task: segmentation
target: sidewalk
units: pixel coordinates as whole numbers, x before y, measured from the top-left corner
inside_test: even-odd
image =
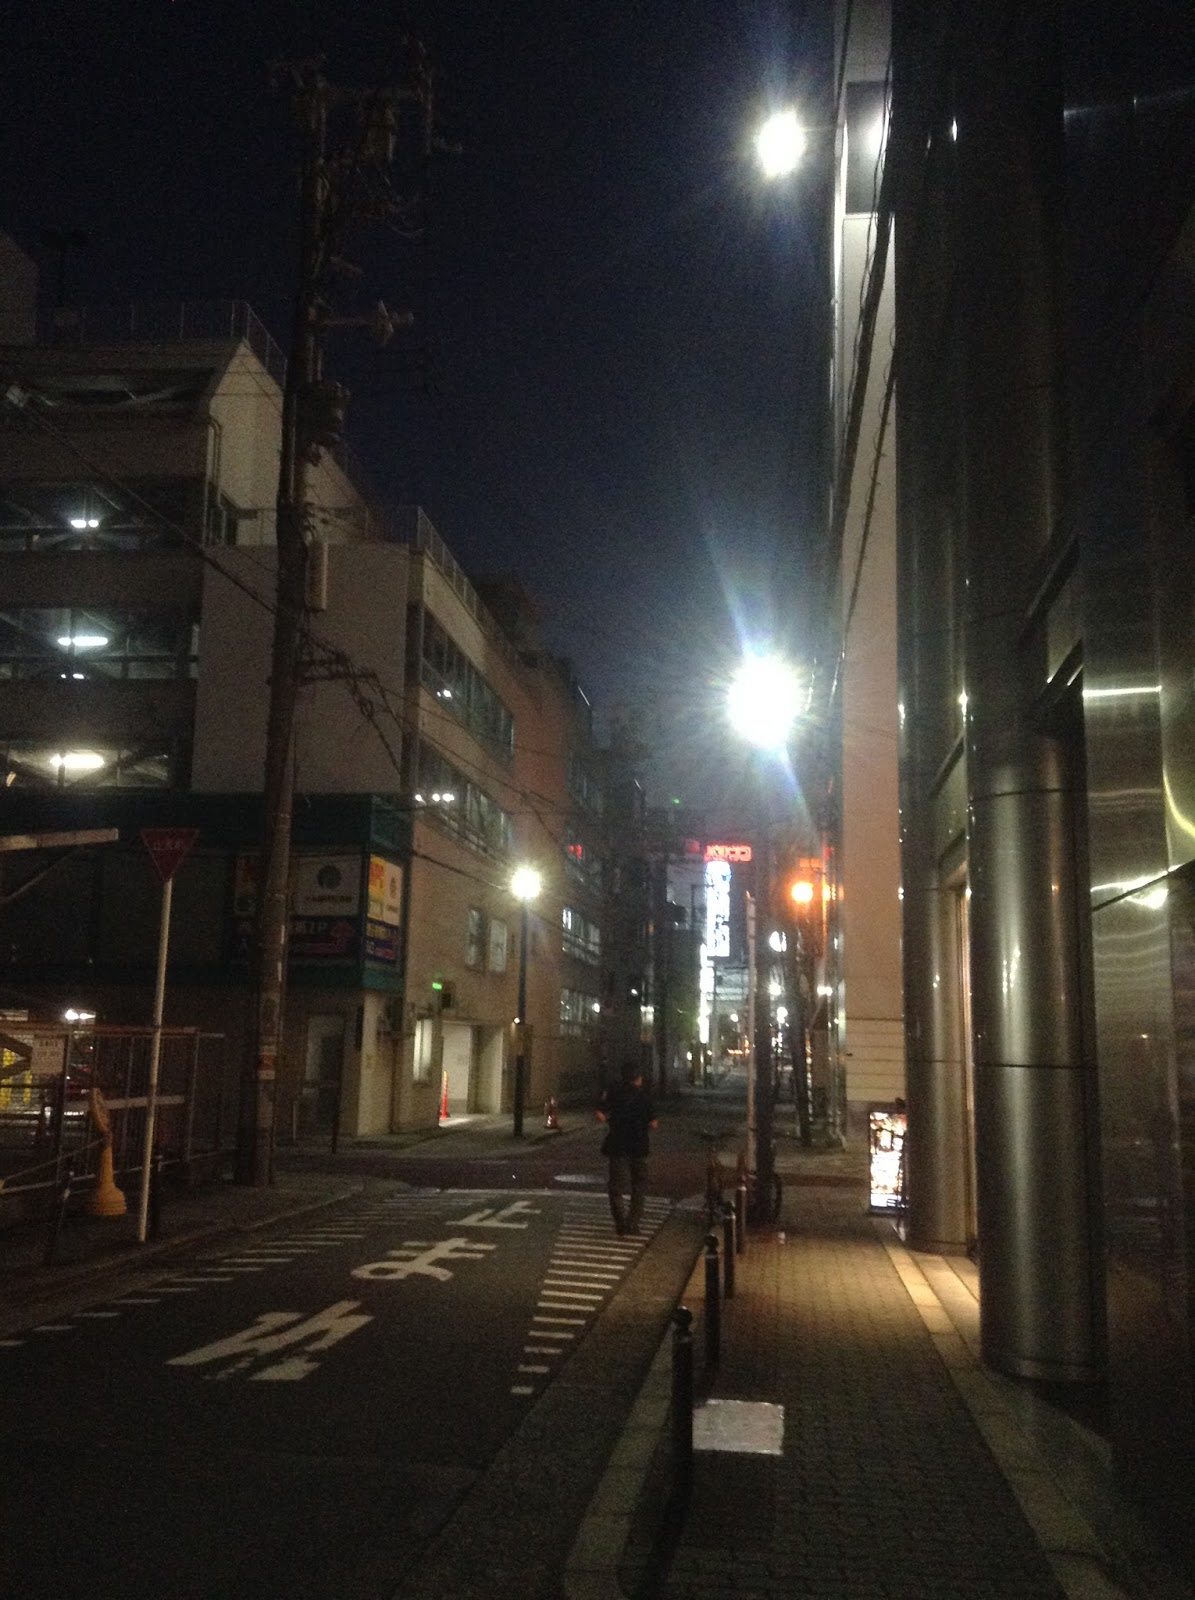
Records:
[[[797,1596],[835,1600],[981,1600],[1191,1600],[1192,1590],[1165,1559],[1134,1514],[1110,1491],[1104,1444],[1026,1386],[985,1370],[979,1363],[977,1277],[970,1261],[911,1254],[889,1220],[868,1216],[862,1153],[789,1151],[779,1153],[786,1197],[778,1226],[752,1234],[746,1254],[737,1257],[735,1295],[722,1305],[721,1357],[715,1373],[703,1373],[704,1262],[697,1263],[684,1300],[692,1312],[697,1389],[694,1486],[689,1504],[669,1518],[662,1506],[667,1467],[671,1336],[665,1338],[626,1434],[575,1542],[564,1586],[570,1600],[609,1600],[618,1595],[670,1600],[787,1600]],[[749,1453],[776,1418],[784,1407],[780,1454]],[[708,1441],[709,1431],[747,1420],[755,1438]],[[765,1409],[719,1406],[727,1402],[765,1402]]]

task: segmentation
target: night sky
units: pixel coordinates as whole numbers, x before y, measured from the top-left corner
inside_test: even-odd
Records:
[[[436,74],[439,133],[460,151],[433,157],[420,242],[373,230],[350,252],[364,270],[354,312],[378,298],[416,313],[415,327],[379,353],[358,335],[333,336],[326,369],[351,387],[350,441],[381,499],[421,502],[466,571],[515,571],[542,603],[548,644],[571,657],[600,714],[631,710],[657,751],[652,793],[715,808],[730,800],[743,758],[720,731],[718,685],[743,640],[809,655],[807,607],[817,603],[825,473],[822,453],[830,158],[828,0],[443,0],[421,6],[269,0],[9,0],[0,81],[0,226],[38,259],[51,295],[56,257],[39,242],[45,228],[81,228],[89,242],[67,260],[68,301],[244,297],[284,343],[295,262],[296,139],[286,94],[270,92],[268,61],[321,54],[332,80],[370,84],[394,69],[404,33],[423,39]],[[801,173],[772,187],[757,177],[749,141],[762,113],[790,101],[819,129]]]

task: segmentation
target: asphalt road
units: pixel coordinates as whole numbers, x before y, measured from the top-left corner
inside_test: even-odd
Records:
[[[0,1544],[0,1595],[6,1600],[227,1596],[240,1600],[387,1600],[407,1594],[548,1596],[589,1492],[605,1462],[699,1245],[701,1219],[664,1196],[651,1200],[640,1238],[615,1238],[600,1186],[445,1191],[425,1167],[421,1188],[374,1180],[360,1197],[298,1223],[142,1274],[138,1283],[0,1341],[5,1525]]]

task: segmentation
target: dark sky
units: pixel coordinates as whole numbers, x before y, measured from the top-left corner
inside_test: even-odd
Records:
[[[742,640],[776,639],[801,656],[823,497],[817,444],[827,383],[820,344],[829,289],[826,260],[829,140],[824,128],[801,175],[768,188],[753,171],[749,137],[763,110],[788,100],[825,125],[829,0],[444,0],[398,5],[289,0],[9,0],[0,81],[0,226],[39,259],[51,288],[54,257],[38,243],[46,227],[80,227],[89,243],[69,261],[68,298],[81,301],[231,297],[248,299],[282,343],[293,279],[296,141],[285,94],[270,93],[267,62],[322,53],[331,79],[369,84],[391,70],[404,32],[424,39],[437,75],[440,130],[461,152],[433,159],[423,242],[362,234],[352,254],[365,269],[357,309],[378,296],[418,314],[415,330],[378,354],[352,334],[335,336],[326,364],[351,387],[350,439],[382,498],[421,502],[466,570],[515,570],[542,602],[549,643],[570,655],[603,716],[619,705],[637,708],[663,753],[656,778],[696,805],[717,801],[724,754],[717,727],[717,683]]]

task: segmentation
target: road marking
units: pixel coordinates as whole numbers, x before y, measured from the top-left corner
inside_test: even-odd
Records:
[[[23,1346],[25,1342],[23,1339],[10,1338],[0,1339],[0,1347],[7,1348],[14,1348]]]
[[[264,1254],[257,1252],[246,1252],[235,1256],[224,1258],[230,1264],[247,1264],[255,1267],[272,1264],[288,1264],[291,1259],[291,1255]]]
[[[297,1381],[316,1371],[320,1363],[310,1359],[311,1354],[328,1349],[372,1320],[371,1315],[357,1312],[360,1301],[341,1301],[306,1319],[301,1312],[262,1313],[248,1329],[169,1359],[167,1365],[193,1366],[226,1361],[230,1364],[220,1376],[243,1372],[258,1358],[277,1354],[295,1345],[306,1346],[306,1350],[293,1350],[280,1361],[270,1363],[250,1375],[253,1380],[276,1381]]]
[[[535,1393],[533,1386],[527,1385],[512,1385],[510,1389],[510,1394],[518,1396],[529,1396]]]
[[[581,1327],[587,1326],[587,1318],[573,1318],[554,1315],[545,1315],[535,1314],[532,1318],[532,1323],[559,1324]]]
[[[612,1287],[612,1283],[594,1282],[592,1276],[588,1278],[577,1276],[572,1272],[555,1272],[549,1271],[544,1280],[545,1287],[549,1285],[564,1287],[574,1287],[587,1290],[593,1290],[603,1293]]]
[[[554,1290],[542,1288],[537,1302],[541,1305],[557,1304],[565,1306],[590,1307],[600,1302],[603,1297],[601,1293],[589,1293],[584,1291],[562,1290]]]
[[[122,1314],[118,1311],[112,1310],[83,1310],[75,1314],[78,1318],[99,1319],[111,1319],[118,1318]]]
[[[529,1336],[537,1338],[552,1338],[566,1341],[575,1339],[576,1335],[572,1332],[549,1327],[533,1326],[529,1331]],[[532,1323],[567,1321],[571,1319],[533,1317]]]
[[[74,1331],[73,1324],[56,1324],[50,1323],[36,1326],[33,1331],[41,1333],[53,1332]]]
[[[151,1297],[138,1297],[126,1296],[117,1300],[115,1304],[123,1306],[152,1305],[160,1304],[160,1300],[157,1296]]]
[[[541,1364],[523,1363],[518,1365],[517,1370],[521,1373],[544,1374],[548,1373],[550,1369],[547,1365]]]
[[[523,1349],[523,1353],[529,1355],[554,1355],[559,1353],[556,1347],[529,1345],[524,1345]]]
[[[386,1252],[391,1259],[369,1263],[352,1270],[352,1277],[373,1280],[400,1281],[410,1277],[424,1275],[442,1282],[452,1279],[453,1272],[439,1263],[448,1260],[454,1261],[482,1259],[486,1253],[497,1249],[496,1245],[476,1242],[463,1237],[454,1236],[431,1243],[423,1241],[406,1241],[404,1245]]]
[[[502,1209],[487,1208],[476,1211],[454,1221],[453,1226],[467,1226],[526,1230],[529,1225],[529,1217],[542,1215],[542,1211],[526,1200],[515,1200]]]
[[[196,1285],[190,1285],[182,1286],[167,1284],[163,1284],[159,1286],[159,1293],[170,1294],[188,1294],[196,1292]]]

